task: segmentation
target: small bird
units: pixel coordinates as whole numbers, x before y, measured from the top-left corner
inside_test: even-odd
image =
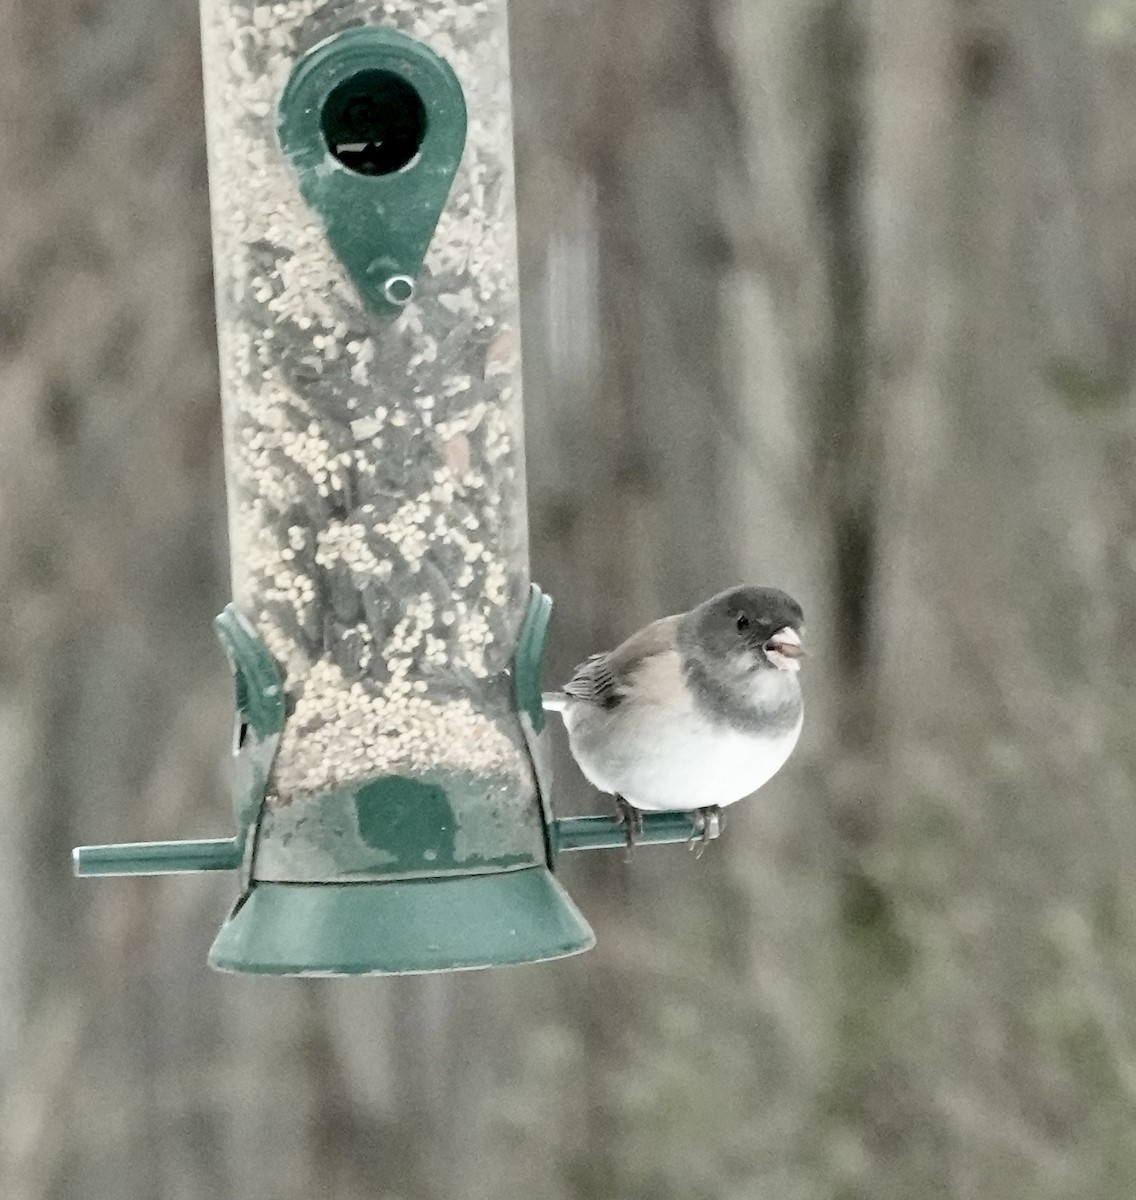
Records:
[[[746,586],[723,591],[686,613],[666,617],[647,625],[610,652],[593,655],[579,666],[561,693],[545,694],[545,708],[561,712],[574,758],[587,779],[600,790],[614,796],[618,820],[624,826],[629,850],[642,830],[642,812],[697,811],[703,846],[721,830],[721,809],[756,791],[783,766],[798,741],[804,716],[799,674],[803,615],[800,605],[782,590]]]

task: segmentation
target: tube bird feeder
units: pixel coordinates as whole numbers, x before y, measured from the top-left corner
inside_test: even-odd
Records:
[[[551,870],[560,851],[623,844],[619,828],[605,818],[551,818],[539,674],[550,603],[528,580],[509,72],[504,1],[202,0],[203,56],[234,602],[216,621],[235,680],[234,793],[237,833],[232,839],[79,848],[79,875],[238,870],[241,892],[209,955],[217,969],[268,974],[366,974],[471,968],[555,958],[588,949],[594,936]],[[643,841],[683,841],[694,827],[683,814],[648,817]]]

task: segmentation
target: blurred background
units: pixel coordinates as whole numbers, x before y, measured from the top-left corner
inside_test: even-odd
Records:
[[[568,857],[561,876],[598,932],[597,950],[562,963],[467,975],[365,981],[255,981],[209,973],[204,956],[233,895],[228,876],[75,883],[67,856],[73,843],[229,833],[230,678],[209,623],[229,597],[196,6],[189,0],[10,0],[0,8],[0,1189],[4,1200],[894,1200],[1125,1200],[1136,1193],[1136,108],[1136,0],[522,0],[512,8],[533,576],[558,599],[548,682],[650,619],[740,580],[781,585],[802,599],[809,625],[806,734],[787,770],[743,807],[700,862],[679,846]],[[562,814],[598,804],[565,762],[554,801]]]

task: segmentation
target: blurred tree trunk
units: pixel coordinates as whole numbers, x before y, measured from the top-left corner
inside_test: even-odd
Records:
[[[1133,380],[1136,232],[1136,11],[1129,0],[955,5],[886,0],[578,0],[516,5],[513,15],[526,316],[527,410],[534,576],[558,598],[548,682],[645,621],[743,578],[780,583],[801,597],[809,619],[807,734],[795,758],[699,863],[679,848],[569,858],[562,874],[598,930],[597,951],[560,964],[467,976],[328,983],[240,980],[209,974],[204,955],[232,892],[227,879],[70,882],[66,855],[76,841],[212,835],[227,829],[228,678],[208,624],[228,595],[195,8],[185,0],[16,0],[0,48],[0,729],[0,1194],[7,1200],[304,1200],[323,1193],[341,1200],[703,1200],[919,1197],[1126,1200],[1136,1187],[1135,805],[1136,491]],[[562,761],[555,802],[562,813],[597,803]]]

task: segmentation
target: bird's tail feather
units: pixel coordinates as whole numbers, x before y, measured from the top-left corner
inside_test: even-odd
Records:
[[[545,711],[563,712],[568,702],[568,696],[563,692],[546,692],[542,694],[542,704]]]

